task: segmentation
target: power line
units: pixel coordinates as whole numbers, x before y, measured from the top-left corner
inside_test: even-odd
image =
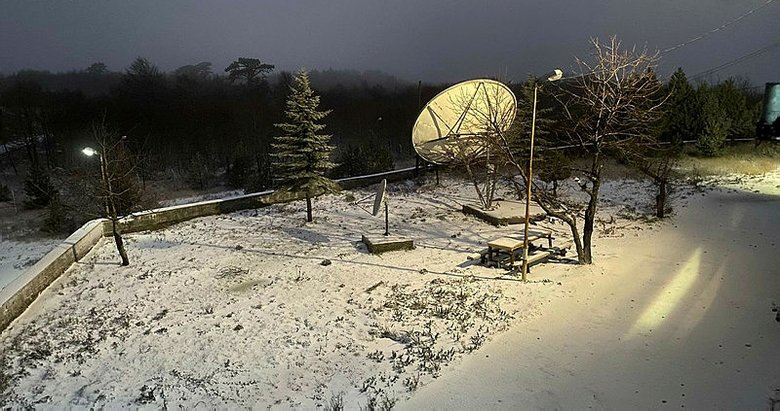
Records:
[[[700,40],[707,37],[736,23],[753,14],[757,11],[778,0],[766,0],[764,3],[735,18],[716,28],[708,31],[689,40],[667,48],[662,50],[662,54],[670,52]]]
[[[757,57],[761,55],[775,47],[780,46],[780,41],[777,41],[767,46],[744,55],[728,62],[722,64],[713,68],[703,71],[691,77],[691,79],[694,79],[713,74],[724,69],[747,60]]]

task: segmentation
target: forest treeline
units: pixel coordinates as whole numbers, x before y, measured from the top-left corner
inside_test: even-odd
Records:
[[[205,169],[230,170],[234,165],[241,169],[239,173],[262,180],[266,170],[270,140],[277,131],[273,124],[281,122],[291,77],[288,72],[262,73],[257,79],[235,78],[204,63],[183,67],[166,74],[147,60],[139,58],[122,73],[110,72],[99,62],[80,72],[58,73],[23,71],[0,79],[0,104],[3,122],[0,143],[22,141],[32,146],[26,149],[29,162],[46,167],[67,167],[78,161],[79,149],[90,142],[89,131],[92,123],[101,122],[126,138],[126,144],[134,154],[144,159],[144,173],[176,169],[186,172],[194,157]],[[316,71],[311,73],[312,82],[321,94],[324,108],[332,111],[327,123],[327,133],[332,134],[338,157],[367,152],[385,157],[383,166],[388,168],[393,157],[410,157],[413,152],[408,134],[417,112],[419,99],[428,97],[437,89],[428,85],[418,91],[417,85],[399,82],[394,77],[375,72]],[[238,187],[245,183],[242,175],[231,175],[229,183]],[[340,169],[335,173],[345,175],[364,170]]]
[[[63,190],[48,176],[86,173],[81,148],[95,143],[92,131],[97,123],[121,138],[122,148],[138,179],[145,181],[167,171],[179,176],[195,189],[221,184],[253,191],[271,187],[270,155],[272,138],[280,133],[275,124],[282,123],[292,75],[257,59],[239,59],[223,70],[205,61],[166,72],[140,56],[122,72],[109,71],[105,64],[96,63],[83,70],[63,73],[27,70],[0,77],[0,145],[6,147],[0,166],[24,174],[29,206],[46,206],[55,193]],[[396,161],[415,158],[410,133],[421,106],[447,85],[404,82],[382,72],[310,71],[311,82],[321,97],[321,108],[331,111],[325,121],[327,133],[333,135],[335,169],[330,177],[343,177],[392,169]],[[728,138],[753,137],[761,99],[746,82],[730,79],[717,83],[691,84],[680,69],[665,84],[664,92],[669,95],[664,116],[657,129],[661,139],[676,144],[693,138],[703,155],[715,155]],[[554,147],[558,130],[556,101],[542,94],[539,113],[550,120],[545,145]],[[523,99],[522,84],[510,84],[524,105],[531,105]],[[520,115],[530,111],[520,107]],[[518,122],[529,122],[521,115]]]

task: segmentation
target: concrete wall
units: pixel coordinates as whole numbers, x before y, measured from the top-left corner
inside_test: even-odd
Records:
[[[112,232],[111,223],[104,218],[88,222],[2,290],[0,294],[0,332],[4,329],[15,319],[25,311],[45,289],[74,263],[78,261],[91,250],[102,236],[110,236]],[[162,208],[135,213],[120,220],[120,229],[122,233],[128,233],[158,229],[195,218],[269,206],[274,203],[293,201],[304,198],[296,195],[277,195],[272,197],[273,191],[267,191],[235,197]],[[338,180],[343,189],[350,189],[377,183],[385,178],[390,182],[404,180],[416,176],[417,171],[414,167],[400,170]]]
[[[0,330],[4,329],[16,318],[24,312],[27,308],[37,297],[45,289],[74,263],[87,254],[104,234],[104,219],[97,219],[87,223],[48,253],[44,257],[9,284],[0,293],[0,300],[2,304],[0,308]]]

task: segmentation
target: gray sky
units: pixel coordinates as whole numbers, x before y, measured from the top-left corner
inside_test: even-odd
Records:
[[[113,70],[124,70],[136,56],[144,56],[165,70],[201,61],[211,61],[219,72],[238,56],[255,57],[289,71],[302,66],[312,69],[377,69],[409,80],[454,81],[481,76],[498,76],[503,79],[522,80],[530,73],[541,74],[556,66],[572,68],[575,56],[588,56],[588,38],[616,34],[627,44],[661,49],[687,40],[712,29],[760,5],[767,0],[497,0],[491,1],[423,0],[280,0],[274,1],[158,0],[52,1],[0,0],[0,71],[6,73],[25,68],[61,71],[86,68],[92,62],[103,61]],[[780,1],[776,1],[740,22],[697,42],[663,56],[661,69],[664,74],[681,65],[690,76],[780,41]],[[717,73],[721,76],[746,75],[756,84],[780,80],[780,47],[776,47],[759,57]]]

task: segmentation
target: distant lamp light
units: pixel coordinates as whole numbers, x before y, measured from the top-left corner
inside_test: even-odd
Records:
[[[97,152],[97,151],[90,147],[85,147],[82,151],[83,154],[90,157],[98,153]]]

